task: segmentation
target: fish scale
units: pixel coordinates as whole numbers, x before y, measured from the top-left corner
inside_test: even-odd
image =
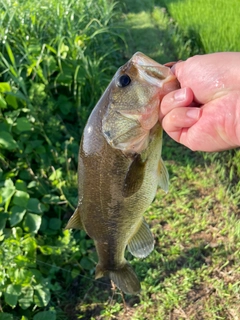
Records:
[[[94,241],[99,259],[96,268],[95,278],[107,276],[124,292],[130,294],[137,294],[141,289],[140,283],[133,269],[124,256],[127,245],[132,255],[139,258],[143,258],[150,254],[154,247],[154,238],[143,216],[144,213],[154,199],[158,185],[164,190],[168,191],[168,174],[161,157],[162,141],[162,128],[158,120],[158,116],[161,99],[167,93],[180,87],[179,83],[168,67],[159,64],[143,54],[138,52],[124,65],[117,72],[91,114],[84,130],[80,145],[78,169],[79,201],[77,208],[65,228],[83,228]]]

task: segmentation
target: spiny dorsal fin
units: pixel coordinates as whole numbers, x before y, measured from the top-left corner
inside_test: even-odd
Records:
[[[81,220],[79,209],[79,207],[77,207],[75,211],[71,217],[70,218],[65,228],[66,229],[83,229],[83,226]]]
[[[136,234],[133,236],[128,245],[128,249],[132,255],[138,258],[144,258],[150,254],[154,247],[154,239],[152,234],[147,223],[143,217],[143,219],[141,225]]]
[[[159,179],[159,185],[166,193],[168,192],[169,184],[169,177],[167,169],[161,157],[158,164],[158,167],[157,172]]]

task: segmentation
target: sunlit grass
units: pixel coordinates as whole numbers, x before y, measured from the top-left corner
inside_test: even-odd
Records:
[[[191,320],[202,319],[237,319],[240,312],[238,304],[240,293],[240,257],[240,236],[239,209],[240,205],[239,192],[239,154],[237,150],[213,154],[195,153],[171,141],[165,136],[163,147],[163,156],[170,174],[170,189],[166,196],[161,189],[157,194],[154,202],[145,215],[155,237],[155,249],[149,257],[143,260],[133,259],[131,262],[141,281],[142,289],[140,296],[136,298],[127,298],[127,308],[122,307],[120,312],[118,308],[123,303],[118,293],[110,298],[107,306],[99,306],[102,310],[98,319],[133,319],[144,320],[187,319]],[[175,29],[163,9],[154,5],[154,1],[139,3],[126,2],[129,12],[126,16],[126,22],[130,35],[128,41],[130,52],[138,50],[145,52],[159,61],[164,62],[177,58],[183,59],[190,55],[188,44],[195,40],[191,37],[192,33],[180,34],[181,28]],[[204,51],[201,43],[195,43],[193,47],[200,47]],[[88,312],[96,308],[89,303]],[[181,1],[177,2],[168,1],[173,5],[180,5]],[[90,302],[91,294],[85,298]],[[80,311],[81,315],[84,319],[84,312]],[[174,42],[174,49],[169,51]],[[80,310],[85,305],[80,303]],[[92,290],[100,297],[98,291]],[[199,29],[195,27],[196,35]],[[164,38],[157,38],[161,34]]]
[[[220,0],[215,1],[209,0],[183,0],[179,1],[163,0],[157,0],[156,2],[166,6],[171,17],[176,21],[182,31],[191,36],[193,42],[198,41],[198,48],[203,48],[204,52],[208,53],[222,51],[240,51],[240,43],[239,39],[240,27],[240,8],[238,0],[228,0],[230,1]]]
[[[155,320],[238,319],[240,312],[240,224],[239,220],[240,202],[239,180],[240,170],[240,153],[235,150],[228,152],[211,154],[195,153],[164,137],[163,156],[170,175],[170,187],[168,195],[159,190],[153,203],[145,215],[155,237],[155,248],[151,255],[144,260],[134,259],[127,253],[128,257],[142,283],[142,291],[138,297],[126,297],[125,307],[120,292],[111,290],[109,280],[101,279],[94,282],[94,270],[96,255],[91,242],[82,231],[69,234],[62,241],[60,236],[66,215],[71,212],[77,199],[76,182],[76,171],[77,153],[81,132],[90,111],[117,68],[135,52],[140,50],[162,63],[177,59],[184,59],[193,53],[190,44],[195,41],[201,52],[224,50],[224,46],[229,46],[229,50],[239,50],[238,38],[239,11],[235,1],[226,2],[218,1],[214,3],[201,1],[158,1],[150,0],[124,1],[115,5],[107,0],[45,1],[25,1],[1,0],[0,48],[4,58],[0,65],[2,81],[10,81],[15,93],[24,92],[24,83],[18,80],[25,79],[26,93],[34,109],[31,118],[39,116],[37,125],[41,127],[39,137],[36,124],[31,135],[16,135],[15,139],[20,143],[22,138],[28,149],[36,139],[41,140],[47,151],[35,148],[35,160],[29,150],[26,155],[29,165],[37,178],[39,169],[46,185],[50,171],[63,172],[61,179],[51,180],[55,190],[50,189],[45,194],[32,187],[30,196],[39,196],[40,201],[51,194],[60,196],[71,204],[71,208],[62,204],[53,202],[49,211],[44,213],[43,220],[47,226],[49,218],[61,217],[59,229],[48,236],[49,229],[42,227],[41,240],[45,244],[44,248],[39,244],[38,248],[44,255],[38,255],[37,265],[44,273],[53,287],[52,300],[44,309],[55,308],[58,319],[122,319]],[[52,245],[55,236],[62,244],[62,254],[57,256],[46,253],[60,248]],[[15,168],[18,162],[13,163],[13,168],[7,168],[7,157],[4,166],[14,180],[18,178]],[[125,37],[128,48],[122,47],[123,57],[119,52],[119,35]],[[3,304],[1,308],[18,316],[17,311]],[[32,310],[28,310],[23,320],[31,319]],[[120,6],[124,8],[124,15],[117,13]],[[15,121],[10,112],[5,119]],[[21,160],[21,156],[12,152],[11,156]],[[164,2],[169,11],[159,5]],[[116,29],[115,21],[122,28]],[[230,15],[233,26],[229,26]],[[10,45],[7,51],[6,42]]]
[[[169,18],[166,12],[166,9],[154,5],[154,1],[139,1],[133,2],[129,1],[125,1],[121,4],[125,13],[123,22],[125,27],[122,32],[124,33],[127,44],[127,55],[129,58],[137,51],[141,51],[147,55],[148,55],[162,64],[171,61],[187,58],[190,53],[188,42],[184,42],[173,23]]]

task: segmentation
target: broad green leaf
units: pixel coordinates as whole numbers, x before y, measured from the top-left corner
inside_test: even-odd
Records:
[[[0,215],[0,230],[3,230],[5,228],[7,220],[9,215],[6,213],[1,212]],[[1,231],[0,233],[1,235]]]
[[[35,188],[37,186],[37,182],[35,181],[31,181],[27,186],[27,188],[32,189],[30,188]]]
[[[36,148],[35,151],[36,153],[40,155],[46,153],[46,148],[44,146],[40,146]]]
[[[35,280],[39,283],[39,281],[40,283],[43,277],[42,274],[39,270],[35,269],[31,269],[31,271]]]
[[[61,111],[64,115],[66,115],[72,110],[70,109],[74,106],[72,104],[66,96],[62,95],[61,94],[58,98],[58,99],[57,103]]]
[[[3,93],[10,91],[11,91],[11,87],[9,83],[7,82],[0,82],[0,92]]]
[[[93,261],[92,261],[86,257],[83,257],[80,261],[80,265],[81,265],[83,269],[90,270],[94,268],[94,264]]]
[[[16,189],[20,191],[24,191],[27,192],[27,186],[25,181],[18,179],[15,184]]]
[[[5,187],[9,188],[13,188],[14,187],[14,183],[13,182],[11,179],[7,179],[4,184]]]
[[[21,117],[17,119],[17,126],[16,126],[19,131],[22,132],[26,131],[30,131],[32,127],[30,122],[29,121],[26,117]]]
[[[44,232],[46,230],[48,226],[48,219],[47,218],[43,216],[42,219],[41,226],[40,227],[40,231]]]
[[[21,294],[19,297],[18,301],[21,308],[25,310],[26,309],[30,307],[33,302],[33,295],[34,291],[32,287],[29,285],[30,286],[22,287]]]
[[[30,232],[37,233],[40,227],[41,223],[41,218],[42,217],[36,214],[27,213],[25,216],[23,223],[24,230],[27,232]]]
[[[29,170],[25,169],[22,169],[19,173],[19,178],[24,180],[28,180],[30,181],[32,180],[32,176]]]
[[[13,150],[18,148],[17,142],[13,139],[13,138],[11,134],[9,132],[3,131],[2,133],[1,131],[0,138],[0,147],[4,148],[2,149]]]
[[[44,205],[41,203],[40,202],[37,198],[30,198],[28,204],[27,209],[32,212],[35,213],[43,213],[45,208],[44,209]]]
[[[16,97],[10,94],[11,93],[6,93],[6,97],[5,99],[8,105],[12,106],[15,110],[16,109],[18,108],[18,103]]]
[[[35,288],[34,293],[34,303],[39,307],[43,307],[47,305],[49,303],[51,295],[49,290],[46,286],[43,288],[39,286],[40,287]]]
[[[8,123],[6,123],[8,122],[4,120],[4,122],[0,122],[0,132],[7,131],[8,132],[10,127]]]
[[[7,108],[7,104],[3,96],[0,94],[0,109],[3,109]]]
[[[15,270],[14,275],[14,282],[22,286],[27,286],[31,284],[32,280],[32,273],[31,271],[24,268],[19,268]]]
[[[17,206],[13,206],[11,209],[11,213],[9,218],[11,227],[15,226],[17,224],[22,221],[23,218],[26,212],[26,209],[22,208],[24,207]]]
[[[27,208],[28,203],[29,199],[30,198],[28,193],[24,191],[17,190],[14,195],[13,200],[13,204],[17,205],[24,208]]]
[[[42,312],[38,312],[33,318],[33,320],[56,320],[56,312],[54,311],[40,311]]]
[[[49,228],[54,229],[52,230],[57,230],[61,229],[62,221],[60,219],[56,218],[51,218],[49,221]]]
[[[19,285],[9,284],[11,285],[8,285],[4,294],[4,298],[6,303],[12,307],[15,307],[17,304],[19,295],[21,294],[21,286]]]
[[[0,320],[13,320],[13,315],[8,313],[0,313]]]
[[[42,213],[42,211],[40,205],[41,205],[40,201],[36,198],[30,198],[28,202],[28,206],[27,207],[29,211],[36,213]]]
[[[33,146],[32,145],[28,143],[24,151],[25,154],[29,154],[33,152]]]
[[[20,239],[22,237],[23,233],[23,231],[21,227],[12,227],[12,233],[15,239]]]
[[[49,180],[52,181],[60,179],[62,177],[62,173],[61,168],[60,168],[56,170],[49,176]]]
[[[11,179],[7,179],[4,184],[4,187],[0,189],[0,193],[2,201],[2,204],[5,204],[5,211],[7,211],[10,203],[11,199],[13,196],[16,190],[14,185]]]
[[[75,269],[77,268],[71,270],[71,274],[72,278],[76,278],[81,272],[81,270],[79,269]]]
[[[44,197],[42,199],[43,202],[49,204],[56,204],[61,201],[59,196],[53,195],[44,195]]]

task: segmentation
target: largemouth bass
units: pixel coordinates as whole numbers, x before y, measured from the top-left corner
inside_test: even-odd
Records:
[[[163,66],[138,51],[126,64],[119,68],[106,90],[93,110],[86,125],[80,144],[78,170],[79,201],[77,208],[65,228],[82,228],[94,241],[99,259],[96,269],[95,279],[107,276],[124,292],[130,294],[137,294],[140,290],[140,283],[130,264],[126,260],[124,255],[126,246],[133,256],[140,258],[148,256],[154,247],[154,238],[144,218],[143,214],[153,200],[158,186],[167,192],[168,188],[168,174],[161,157],[162,139],[162,130],[158,117],[161,99],[166,93],[179,88],[179,84],[169,67]]]

